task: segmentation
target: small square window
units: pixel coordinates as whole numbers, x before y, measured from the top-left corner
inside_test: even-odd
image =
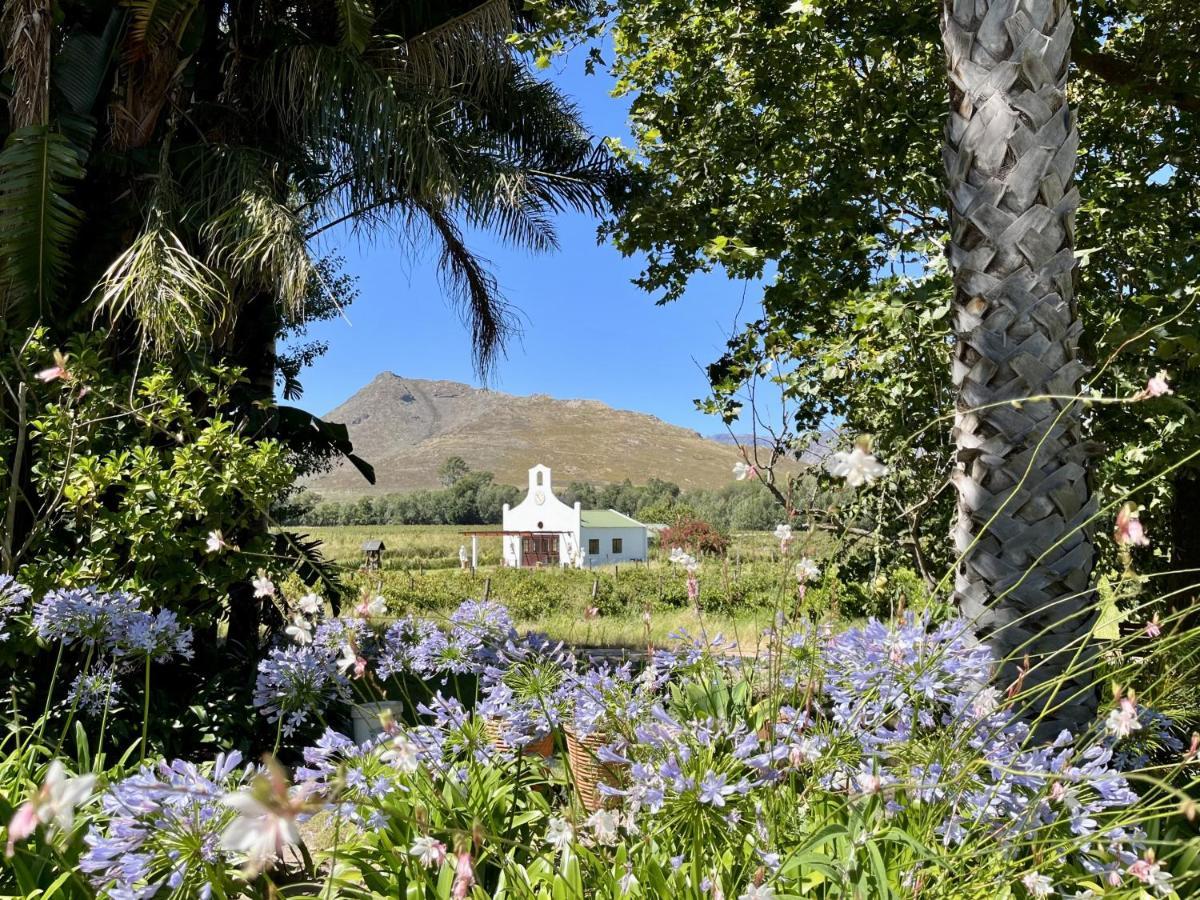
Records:
[[[588,541],[588,555],[598,555],[600,551],[600,540],[596,538],[590,538]]]
[[[622,554],[623,541],[621,538],[612,538],[612,554]]]

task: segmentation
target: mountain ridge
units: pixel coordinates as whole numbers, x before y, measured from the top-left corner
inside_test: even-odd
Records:
[[[628,480],[641,484],[653,477],[675,482],[684,488],[715,487],[728,483],[739,452],[692,430],[668,423],[648,413],[617,409],[592,398],[557,398],[544,393],[521,395],[473,387],[459,382],[409,378],[385,370],[322,418],[347,425],[356,453],[375,467],[378,482],[372,487],[349,465],[341,462],[332,471],[303,479],[302,485],[326,497],[370,496],[438,487],[437,470],[447,456],[462,456],[472,469],[493,472],[500,483],[524,485],[528,468],[539,461],[551,467],[559,484],[580,481],[600,484]]]

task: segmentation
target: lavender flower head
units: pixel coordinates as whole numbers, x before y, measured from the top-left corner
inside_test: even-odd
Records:
[[[231,861],[221,852],[220,834],[237,813],[221,801],[221,797],[240,786],[249,772],[239,772],[240,753],[219,754],[214,763],[203,768],[180,760],[144,766],[138,773],[112,785],[101,799],[102,812],[85,837],[87,847],[78,864],[99,895],[127,900],[163,895],[211,898],[216,884],[222,896],[234,894]]]
[[[68,692],[68,698],[73,706],[85,714],[92,716],[100,716],[109,708],[120,693],[118,674],[114,666],[109,665],[94,668],[88,671],[80,673],[73,681]]]
[[[32,594],[30,589],[17,581],[10,575],[0,575],[0,644],[9,638],[7,628],[9,620],[23,609],[26,602]]]
[[[333,655],[316,646],[276,648],[259,665],[253,700],[255,707],[271,722],[282,722],[282,733],[289,737],[313,714],[321,714],[332,702],[343,702],[349,699],[349,687],[346,678],[339,672]]]
[[[68,647],[76,643],[112,648],[124,632],[129,618],[141,612],[139,598],[122,591],[102,592],[95,586],[81,588],[65,588],[48,592],[33,608],[33,627],[39,638],[48,642],[61,641]]]

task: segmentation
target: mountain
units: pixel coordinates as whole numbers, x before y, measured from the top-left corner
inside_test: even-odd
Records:
[[[627,479],[638,485],[655,476],[686,488],[718,487],[729,483],[738,454],[734,449],[643,413],[614,409],[598,401],[557,399],[544,395],[518,396],[453,382],[409,379],[384,371],[324,418],[329,421],[347,424],[356,453],[374,466],[378,483],[372,488],[353,467],[343,463],[331,472],[305,479],[305,486],[327,497],[393,493],[438,486],[437,469],[448,456],[460,455],[473,470],[494,472],[497,482],[524,486],[530,466],[540,462],[550,466],[559,485],[574,481],[609,484]]]

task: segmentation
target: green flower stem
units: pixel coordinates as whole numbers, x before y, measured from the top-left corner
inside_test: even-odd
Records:
[[[150,704],[150,657],[148,653],[145,658],[144,679],[143,717],[141,737],[140,758],[141,763],[145,763],[146,753],[146,747],[148,736],[149,702]]]

